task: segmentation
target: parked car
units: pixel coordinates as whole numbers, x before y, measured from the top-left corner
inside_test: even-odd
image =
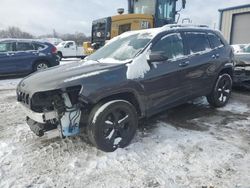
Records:
[[[239,45],[233,45],[234,50],[235,54],[235,67],[234,82],[234,86],[239,87],[243,87],[247,89],[250,89],[250,44],[243,44]],[[240,47],[240,50],[236,50],[239,49]]]
[[[206,96],[209,103],[214,107],[224,107],[229,100],[231,94],[233,70],[233,50],[218,31],[203,27],[170,25],[154,29],[127,32],[111,40],[103,47],[88,57],[82,62],[53,68],[47,71],[39,72],[21,81],[17,89],[18,100],[22,105],[27,115],[27,121],[32,131],[42,137],[45,131],[58,128],[62,137],[78,134],[81,128],[86,130],[90,142],[99,149],[109,152],[128,145],[135,135],[138,124],[138,119],[148,117],[201,96]]]
[[[65,58],[71,58],[76,57],[80,58],[84,58],[87,56],[84,53],[83,47],[79,46],[77,46],[77,44],[73,41],[64,41],[60,43],[56,46],[58,50],[58,57],[59,55],[60,59]]]
[[[15,74],[25,74],[33,72],[55,66],[59,64],[59,59],[57,55],[57,51],[56,47],[48,43],[44,43],[36,41],[21,39],[4,39],[0,41],[0,76]]]

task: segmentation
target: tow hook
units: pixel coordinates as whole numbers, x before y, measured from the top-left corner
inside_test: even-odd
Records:
[[[62,138],[69,136],[73,136],[79,134],[80,132],[80,126],[81,112],[80,107],[73,106],[69,97],[67,93],[63,93],[62,96],[64,100],[65,106],[65,110],[66,108],[64,115],[61,117],[59,126],[58,127],[60,134]]]

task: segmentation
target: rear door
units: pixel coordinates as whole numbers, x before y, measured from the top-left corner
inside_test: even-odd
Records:
[[[31,42],[24,42],[20,41],[16,43],[16,52],[14,56],[15,58],[14,63],[15,61],[16,70],[18,70],[18,72],[23,72],[32,71],[34,61],[35,61],[38,55],[37,50],[36,52],[35,48]]]
[[[185,40],[184,40],[188,50],[188,56],[190,64],[190,65],[187,70],[187,72],[186,79],[189,80],[191,86],[192,84],[192,92],[194,96],[199,96],[208,94],[210,90],[213,83],[212,81],[215,73],[216,67],[216,59],[217,59],[216,55],[211,48],[206,32],[194,31],[190,31],[182,33]]]
[[[6,74],[15,73],[16,69],[15,71],[14,54],[15,54],[14,50],[14,46],[13,42],[0,42],[0,75]]]
[[[188,65],[188,58],[184,55],[184,51],[182,39],[180,33],[170,33],[172,34],[163,35],[151,48],[151,52],[164,52],[169,59],[163,62],[156,62],[150,63],[151,68],[149,72],[145,76],[145,77],[141,83],[144,87],[146,94],[149,98],[148,103],[148,115],[155,113],[178,103],[186,98],[191,92],[191,87],[185,79],[186,72],[186,68]]]

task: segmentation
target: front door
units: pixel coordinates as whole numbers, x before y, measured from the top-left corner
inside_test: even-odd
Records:
[[[21,72],[25,72],[30,71],[32,70],[32,66],[34,61],[37,57],[38,56],[38,52],[36,51],[34,46],[29,42],[23,42],[21,41],[16,43],[16,52],[14,56],[15,59],[13,63],[15,64],[16,68],[17,71],[21,73]]]
[[[66,42],[64,49],[65,47],[63,56],[68,57],[72,56],[72,57],[76,56],[76,45],[72,42],[68,42],[67,44]]]
[[[10,74],[15,72],[16,71],[15,66],[14,59],[14,55],[15,53],[13,47],[13,43],[11,42],[0,42],[0,76],[4,74]]]
[[[145,75],[145,77],[141,83],[144,87],[145,91],[145,95],[148,96],[148,100],[147,105],[149,115],[156,112],[161,111],[166,108],[176,104],[183,100],[189,96],[191,92],[191,86],[187,84],[189,82],[185,78],[186,73],[186,69],[189,65],[188,58],[184,54],[184,49],[182,39],[180,33],[174,33],[170,34],[164,35],[151,47],[151,52],[163,52],[168,58],[168,60],[161,62],[154,62],[150,63],[151,70]]]

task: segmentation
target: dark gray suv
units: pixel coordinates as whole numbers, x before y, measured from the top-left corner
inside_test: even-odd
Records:
[[[207,96],[208,102],[214,107],[222,107],[227,104],[231,94],[233,69],[233,52],[231,48],[219,32],[203,26],[168,25],[160,28],[138,31],[127,32],[113,39],[81,63],[65,65],[39,72],[23,79],[17,87],[17,97],[27,114],[27,121],[32,131],[42,137],[46,131],[58,128],[62,137],[76,135],[83,129],[91,143],[103,151],[113,151],[120,147],[124,147],[128,145],[135,135],[138,124],[138,119],[151,116],[162,111],[201,96]]]

